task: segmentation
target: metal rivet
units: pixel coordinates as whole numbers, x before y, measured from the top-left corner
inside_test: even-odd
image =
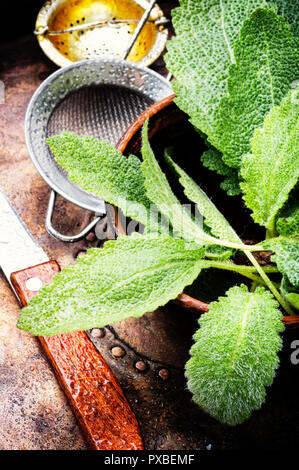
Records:
[[[138,361],[135,363],[135,367],[138,371],[142,372],[146,370],[147,368],[147,364],[143,361]]]
[[[111,353],[114,357],[119,358],[124,357],[126,353],[125,352],[123,348],[119,346],[118,346],[111,348]]]
[[[27,279],[26,284],[26,288],[31,291],[34,292],[38,292],[41,288],[43,285],[43,283],[41,279],[37,277],[34,277]]]
[[[159,377],[163,380],[167,380],[169,378],[170,374],[168,370],[164,368],[160,369],[158,373]]]
[[[94,338],[103,338],[105,335],[105,331],[103,329],[95,328],[91,330],[91,336]]]

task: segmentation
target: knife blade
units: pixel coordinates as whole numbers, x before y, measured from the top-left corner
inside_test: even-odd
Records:
[[[31,236],[27,228],[14,209],[10,202],[0,188],[0,219],[1,223],[0,230],[0,264],[5,275],[11,285],[10,277],[12,273],[23,269],[49,261],[49,259],[44,251],[39,246]]]
[[[95,347],[85,332],[76,332],[69,334],[64,334],[48,337],[38,337],[53,368],[57,378],[68,399],[73,410],[91,447],[97,450],[139,450],[143,449],[142,439],[136,418],[119,385],[113,373],[99,352]],[[59,265],[53,260],[49,261],[48,256],[32,237],[25,225],[1,189],[0,190],[0,265],[4,274],[14,291],[22,306],[26,306],[31,297],[38,294],[39,289],[45,284],[51,282],[53,276],[60,271]]]

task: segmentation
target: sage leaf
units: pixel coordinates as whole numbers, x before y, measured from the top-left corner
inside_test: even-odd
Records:
[[[299,1],[297,0],[268,0],[278,5],[278,13],[284,17],[287,22],[290,26],[292,32],[295,36],[299,36]]]
[[[207,168],[215,172],[220,175],[225,176],[225,178],[220,185],[222,189],[226,191],[228,195],[232,196],[239,195],[241,192],[238,173],[236,169],[232,168],[225,164],[222,158],[222,154],[218,150],[214,148],[210,148],[202,154],[201,159],[202,164]]]
[[[144,224],[154,232],[163,231],[163,225],[159,223],[158,218],[152,216],[154,212],[153,205],[147,196],[144,184],[144,177],[141,170],[141,162],[136,156],[132,155],[125,157],[112,145],[108,142],[99,140],[88,136],[81,138],[70,132],[64,132],[60,136],[48,137],[47,142],[55,156],[56,161],[68,172],[69,178],[84,189],[102,197],[108,202],[120,208],[126,216]]]
[[[298,138],[299,134],[299,102],[298,98],[299,88],[290,91],[279,107],[274,107],[266,117],[262,128],[255,131],[251,144],[252,153],[243,157],[241,174],[244,179],[240,186],[244,192],[244,198],[246,205],[253,211],[252,216],[255,221],[272,232],[275,228],[275,217],[288,198],[290,192],[295,186],[298,180],[299,170]]]
[[[299,206],[298,202],[299,190],[295,188],[286,203],[283,207],[279,212],[278,217],[276,221],[276,228],[279,234],[279,235],[288,237],[289,236],[295,235],[299,236]]]
[[[138,317],[163,305],[180,294],[186,285],[193,283],[201,269],[199,262],[204,254],[204,249],[196,245],[164,235],[140,235],[136,233],[131,236],[120,237],[115,241],[106,242],[103,249],[96,248],[90,249],[84,257],[80,257],[75,265],[64,269],[53,278],[53,282],[43,287],[38,296],[31,299],[28,306],[21,311],[18,327],[37,335],[52,335],[103,326],[132,316]]]
[[[280,272],[286,276],[291,284],[297,288],[299,288],[299,237],[277,237],[265,241],[263,245],[265,249],[273,251],[275,254],[271,256],[271,261],[275,262]]]
[[[217,149],[223,153],[223,159],[226,164],[235,168],[241,168],[242,156],[250,151],[250,142],[255,130],[263,125],[265,115],[276,105],[280,105],[281,101],[289,91],[292,83],[299,77],[299,50],[287,24],[283,18],[270,11],[258,8],[244,24],[241,30],[240,39],[236,42],[234,50],[236,61],[230,68],[228,82],[228,88],[229,96],[222,99],[215,116],[214,132],[209,133],[209,140]]]
[[[188,381],[188,387],[193,394],[193,398],[196,403],[219,421],[233,425],[243,422],[250,417],[252,410],[260,408],[264,401],[266,393],[265,387],[272,384],[279,361],[277,354],[282,345],[280,334],[283,330],[282,316],[275,301],[270,292],[261,287],[257,288],[254,293],[248,291],[247,286],[229,288],[226,296],[210,304],[209,312],[201,316],[199,322],[200,328],[194,336],[194,344],[191,349],[191,358],[186,365],[186,374]]]
[[[227,260],[232,257],[235,253],[235,250],[223,246],[215,245],[209,245],[206,249],[205,253],[205,257],[212,260]]]
[[[196,221],[192,218],[191,214],[180,202],[173,192],[164,173],[161,169],[156,159],[149,142],[148,135],[148,119],[143,126],[142,135],[142,147],[141,151],[143,160],[141,167],[145,179],[144,183],[146,190],[147,196],[159,210],[165,218],[169,220],[173,228],[176,235],[190,241],[194,241],[200,245],[207,244],[211,244],[211,237],[206,234],[202,227],[201,221]]]
[[[209,198],[206,194],[182,168],[172,160],[170,156],[166,153],[166,158],[179,176],[179,181],[184,188],[184,192],[188,199],[196,203],[199,211],[204,218],[204,222],[210,227],[212,234],[221,239],[226,241],[240,243],[241,241],[236,233],[229,223]]]
[[[179,8],[173,10],[172,17],[176,36],[168,41],[167,48],[168,52],[165,57],[167,67],[177,80],[173,82],[173,87],[177,97],[175,101],[180,108],[188,114],[193,125],[208,136],[213,133],[216,122],[216,112],[222,97],[227,96],[227,82],[230,65],[235,63],[235,57],[234,48],[244,21],[258,7],[272,8],[270,4],[263,0],[181,0]]]
[[[299,310],[299,287],[292,286],[289,281],[287,277],[287,276],[284,275],[282,280],[281,287],[281,292],[289,304],[297,310]]]

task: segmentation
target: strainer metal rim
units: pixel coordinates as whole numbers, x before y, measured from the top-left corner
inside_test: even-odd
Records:
[[[100,66],[102,63],[121,66],[147,74],[155,78],[164,85],[169,92],[165,97],[174,93],[168,80],[156,72],[146,67],[142,66],[126,61],[120,61],[116,59],[94,59],[92,60],[85,60],[73,63],[52,73],[37,89],[34,93],[29,103],[25,117],[25,139],[30,158],[38,172],[51,189],[70,202],[88,211],[101,215],[105,214],[105,204],[103,199],[90,192],[84,191],[80,192],[80,198],[74,196],[65,191],[48,175],[40,161],[41,157],[36,152],[32,141],[31,130],[31,119],[38,100],[48,87],[52,83],[58,78],[63,76],[68,71],[79,68],[85,65],[92,64]],[[78,193],[78,185],[69,180],[65,176],[65,179],[72,188],[76,189],[75,193]],[[65,97],[56,103],[56,107]],[[110,85],[106,82],[102,82],[106,85]],[[160,97],[156,99],[152,98],[156,102]],[[134,88],[126,87],[133,90]],[[100,85],[100,81],[96,84]],[[53,110],[49,115],[49,119]],[[67,92],[65,96],[69,94]],[[149,94],[145,95],[149,97]]]

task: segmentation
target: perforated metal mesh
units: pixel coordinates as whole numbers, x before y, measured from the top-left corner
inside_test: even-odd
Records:
[[[123,87],[109,86],[92,86],[83,88],[71,93],[56,107],[49,120],[47,130],[47,137],[58,134],[65,130],[73,132],[80,136],[89,135],[102,140],[104,139],[109,141],[115,145],[129,126],[145,109],[151,105],[154,101],[136,92]]]
[[[70,181],[65,171],[57,163],[46,142],[47,136],[58,134],[64,130],[72,131],[80,135],[90,135],[100,139],[108,139],[113,145],[117,142],[132,122],[152,103],[172,94],[172,88],[168,81],[153,71],[125,61],[95,59],[76,63],[57,71],[45,80],[35,93],[29,105],[26,116],[25,131],[27,146],[31,157],[40,174],[55,192],[81,207],[96,213],[101,213],[99,204],[103,205],[103,201],[97,196],[84,190],[78,185]]]
[[[48,0],[39,12],[36,23],[36,34],[41,47],[48,56],[59,66],[63,67],[71,63],[87,59],[108,58],[120,59],[124,58],[135,32],[135,28],[150,4],[148,0],[78,0],[74,1],[56,0]],[[163,19],[163,12],[156,3],[152,9],[149,20],[143,27],[127,57],[129,61],[143,65],[150,65],[158,58],[165,48],[168,31],[163,25],[156,25],[155,21]],[[107,24],[90,28],[83,28],[88,24],[100,21],[110,21]],[[113,21],[123,21],[132,19],[135,23],[113,23]],[[53,34],[70,29],[79,28],[62,34]],[[42,33],[47,30],[47,34]]]

